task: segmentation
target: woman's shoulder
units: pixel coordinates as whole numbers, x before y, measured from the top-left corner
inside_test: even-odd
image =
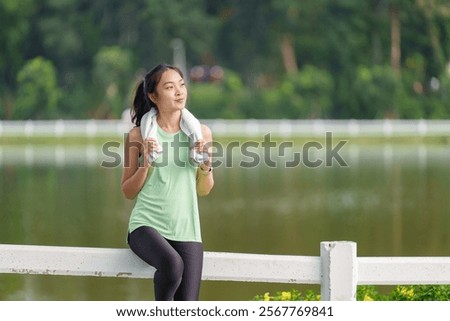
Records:
[[[201,127],[202,133],[207,133],[211,134],[211,129],[206,125],[202,123],[201,122]]]
[[[129,141],[141,141],[142,139],[140,128],[140,127],[137,127],[137,126],[129,130],[128,137]]]

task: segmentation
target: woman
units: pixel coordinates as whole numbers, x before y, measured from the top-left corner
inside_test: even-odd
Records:
[[[198,300],[203,263],[203,250],[200,229],[197,195],[208,195],[214,184],[210,157],[198,166],[189,161],[189,138],[180,128],[181,112],[185,106],[187,93],[182,73],[178,68],[169,65],[161,64],[152,69],[138,86],[133,104],[132,119],[136,126],[129,133],[125,143],[123,176],[121,183],[123,192],[126,198],[131,199],[137,198],[129,220],[128,241],[131,250],[147,263],[156,268],[154,279],[155,300]],[[142,116],[156,107],[157,138],[143,138],[140,129]],[[201,128],[203,139],[196,144],[197,152],[206,150],[210,156],[210,150],[206,148],[205,142],[212,142],[212,135],[210,129],[202,123]],[[154,160],[149,155],[162,147],[162,155]]]

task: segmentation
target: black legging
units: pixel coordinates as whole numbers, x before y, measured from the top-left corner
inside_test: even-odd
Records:
[[[193,301],[198,300],[200,287],[203,263],[203,250],[202,243],[198,242],[181,242],[168,240],[161,236],[154,228],[145,226],[135,229],[129,236],[129,245],[132,251],[148,264],[156,268],[154,276],[154,288],[155,300],[162,301],[169,301],[173,300],[182,301]]]

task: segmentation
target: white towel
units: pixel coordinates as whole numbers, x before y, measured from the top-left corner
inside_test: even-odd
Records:
[[[181,113],[180,128],[190,139],[190,159],[197,167],[208,159],[208,153],[198,152],[194,148],[198,141],[203,139],[200,122],[198,120],[190,111],[185,108],[183,108]],[[152,162],[158,158],[162,153],[162,148],[157,139],[157,126],[156,117],[158,113],[156,109],[152,108],[150,111],[143,115],[141,122],[141,134],[143,139],[154,138],[158,144],[158,149],[149,153],[149,161]]]
[[[158,145],[158,149],[153,151],[149,153],[149,161],[150,163],[157,159],[162,153],[162,148],[157,139],[157,123],[156,121],[157,111],[154,107],[149,112],[145,113],[142,118],[140,127],[143,140],[150,138],[154,138]]]
[[[188,109],[184,108],[182,112],[180,123],[180,127],[183,132],[189,137],[190,141],[190,160],[197,166],[204,162],[208,160],[208,153],[202,151],[198,152],[195,148],[195,146],[199,141],[204,139],[203,138],[200,122],[198,120]]]

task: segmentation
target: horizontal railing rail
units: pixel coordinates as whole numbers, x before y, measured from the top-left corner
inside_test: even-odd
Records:
[[[285,137],[293,136],[302,137],[322,137],[327,131],[336,136],[359,137],[373,137],[450,136],[450,120],[394,120],[390,119],[374,120],[359,120],[303,119],[290,120],[286,119],[243,119],[237,120],[215,119],[205,119],[201,121],[210,127],[214,135],[225,136],[259,136],[268,134]],[[58,137],[71,136],[93,137],[98,136],[121,136],[132,128],[132,124],[128,121],[122,120],[92,120],[34,120],[20,121],[0,120],[0,137],[18,136],[22,137],[45,136],[54,136]]]
[[[450,257],[356,257],[356,242],[321,242],[320,257],[310,256],[270,255],[214,252],[205,252],[202,280],[310,284],[321,284],[321,300],[356,300],[356,285],[439,284],[450,284]],[[111,277],[140,278],[153,278],[154,268],[148,265],[127,249],[42,246],[1,244],[0,249],[0,273]]]

